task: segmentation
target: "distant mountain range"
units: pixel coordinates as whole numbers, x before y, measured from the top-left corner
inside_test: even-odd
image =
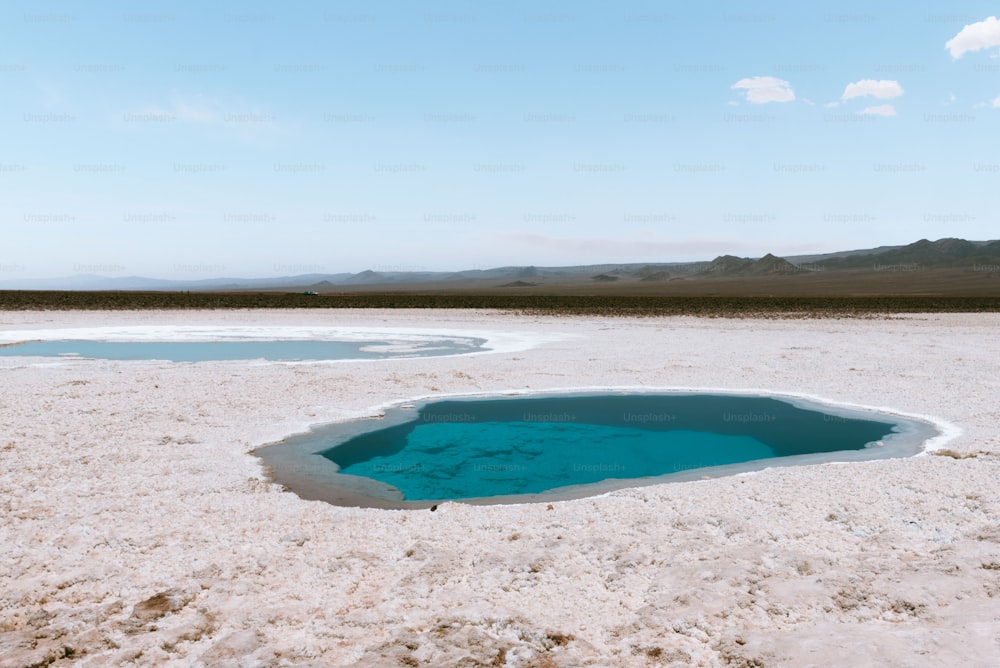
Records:
[[[878,269],[895,266],[902,268],[909,266],[922,269],[933,268],[969,268],[974,269],[978,266],[989,266],[996,267],[1000,259],[1000,241],[970,241],[953,238],[945,238],[933,242],[924,239],[906,246],[884,249],[877,253],[866,255],[855,254],[824,258],[811,262],[817,267],[828,270],[845,269]]]
[[[140,277],[108,277],[86,274],[60,278],[0,281],[0,289],[18,289],[35,290],[206,291],[306,289],[326,292],[368,285],[496,281],[495,286],[512,288],[533,286],[546,279],[572,279],[603,283],[625,281],[644,282],[711,279],[716,277],[795,276],[819,272],[854,272],[951,268],[972,271],[1000,271],[1000,240],[974,241],[946,237],[933,242],[925,239],[903,246],[887,246],[822,254],[779,257],[769,254],[757,259],[724,255],[707,262],[609,264],[554,267],[515,266],[448,272],[375,271],[368,270],[357,273],[309,274],[270,278],[219,278],[196,280],[171,280]]]

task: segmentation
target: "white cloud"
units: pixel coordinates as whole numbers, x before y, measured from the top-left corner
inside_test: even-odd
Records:
[[[194,102],[181,98],[175,95],[171,100],[171,109],[178,117],[182,121],[201,124],[215,124],[220,123],[223,115],[218,107],[215,103],[207,103],[201,100]]]
[[[194,125],[223,126],[231,126],[235,129],[248,128],[275,128],[279,125],[276,115],[259,106],[242,100],[228,101],[198,96],[193,98],[173,94],[163,103],[148,104],[140,108],[140,112],[168,116],[173,120]]]
[[[165,103],[151,103],[126,111],[124,115],[145,115],[185,123],[200,125],[221,125],[224,120],[224,113],[222,105],[216,101],[201,99],[187,99],[175,94],[170,96]]]
[[[896,111],[893,105],[887,104],[869,107],[857,113],[864,115],[874,115],[886,117],[891,117],[896,116]]]
[[[1000,108],[1000,96],[997,96],[992,102],[992,107],[995,108]]]
[[[754,104],[760,104],[772,102],[787,102],[795,100],[795,95],[788,81],[769,76],[756,76],[742,79],[731,86],[731,89],[744,90],[747,101]]]
[[[857,97],[872,96],[881,99],[890,99],[901,96],[904,92],[900,84],[894,80],[878,80],[867,79],[852,83],[848,83],[842,96],[843,101]]]
[[[959,59],[966,53],[980,50],[1000,45],[1000,21],[993,15],[982,21],[967,25],[954,37],[945,44],[953,59]]]
[[[188,97],[175,93],[160,103],[152,103],[126,111],[119,117],[129,121],[146,120],[220,129],[226,137],[239,142],[254,143],[271,141],[291,131],[295,127],[279,119],[276,115],[260,105],[241,100],[226,100],[201,96]]]
[[[536,250],[544,249],[548,254],[591,259],[611,257],[617,259],[623,258],[672,257],[695,257],[733,252],[746,252],[751,249],[745,242],[730,240],[693,239],[689,240],[664,240],[654,235],[646,234],[631,237],[558,237],[530,232],[515,231],[490,235],[493,243]]]
[[[518,258],[517,262],[539,262],[607,263],[610,258],[617,261],[640,261],[648,259],[686,261],[700,261],[724,254],[734,254],[742,256],[759,256],[771,251],[779,256],[820,252],[828,248],[809,243],[789,243],[775,239],[760,238],[748,243],[747,239],[729,238],[692,238],[684,240],[668,240],[656,233],[650,232],[627,236],[597,236],[559,237],[531,232],[513,231],[497,233],[486,233],[481,236],[496,248],[506,252],[508,257]],[[504,263],[511,264],[508,258]]]

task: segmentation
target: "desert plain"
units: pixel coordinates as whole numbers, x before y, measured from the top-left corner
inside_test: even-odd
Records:
[[[502,344],[492,353],[449,357],[327,363],[206,362],[194,364],[0,357],[0,668],[47,666],[681,666],[997,666],[1000,649],[1000,313],[949,313],[806,319],[548,316],[467,310],[288,310],[156,311],[0,311],[0,337],[23,331],[115,326],[310,327],[432,329],[460,334],[485,333]],[[790,393],[934,418],[950,426],[947,442],[913,458],[770,469],[731,477],[631,488],[595,497],[549,503],[487,506],[443,502],[434,512],[342,507],[302,499],[271,481],[253,450],[319,423],[375,416],[386,406],[418,397],[585,387],[704,388]]]

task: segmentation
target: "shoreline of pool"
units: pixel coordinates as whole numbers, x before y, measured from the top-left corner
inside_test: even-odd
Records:
[[[598,387],[549,389],[530,392],[509,389],[486,394],[443,394],[413,398],[372,408],[362,417],[309,426],[308,430],[256,448],[251,454],[261,459],[269,480],[305,499],[352,507],[401,510],[426,508],[447,502],[481,505],[501,505],[550,502],[599,496],[618,490],[754,473],[776,467],[811,466],[832,463],[851,463],[919,456],[940,448],[961,434],[959,427],[939,418],[908,415],[895,410],[833,402],[825,398],[785,392],[770,392],[759,388],[749,391],[698,388],[609,386]],[[340,443],[373,431],[412,422],[422,408],[444,400],[471,401],[498,399],[595,397],[616,395],[645,396],[686,396],[691,395],[779,399],[797,408],[850,419],[895,420],[896,433],[890,434],[873,447],[775,457],[713,466],[683,469],[657,475],[625,478],[609,478],[591,483],[566,485],[539,492],[425,500],[406,500],[397,489],[378,480],[340,473],[339,467],[318,452],[335,446],[318,444],[331,438]]]

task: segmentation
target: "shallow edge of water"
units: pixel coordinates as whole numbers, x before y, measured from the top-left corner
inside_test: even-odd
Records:
[[[261,460],[270,479],[306,500],[320,500],[334,505],[392,509],[421,509],[448,501],[477,505],[536,503],[600,496],[617,490],[678,482],[686,482],[755,472],[767,469],[838,462],[857,462],[918,456],[940,448],[962,432],[957,426],[932,416],[903,413],[894,409],[835,402],[808,394],[710,388],[617,387],[579,387],[533,391],[515,390],[469,394],[434,394],[380,405],[367,415],[314,425],[304,432],[292,435],[280,442],[262,445],[251,453]],[[340,440],[414,420],[423,406],[440,401],[479,401],[489,399],[521,399],[555,395],[568,398],[608,394],[632,395],[719,395],[782,400],[796,407],[845,418],[875,419],[894,422],[896,431],[883,439],[883,445],[861,449],[780,457],[677,472],[649,477],[605,480],[591,484],[562,487],[540,493],[428,501],[405,501],[397,488],[370,478],[341,474],[336,464],[319,454],[316,445],[317,434],[325,429],[335,429]]]

